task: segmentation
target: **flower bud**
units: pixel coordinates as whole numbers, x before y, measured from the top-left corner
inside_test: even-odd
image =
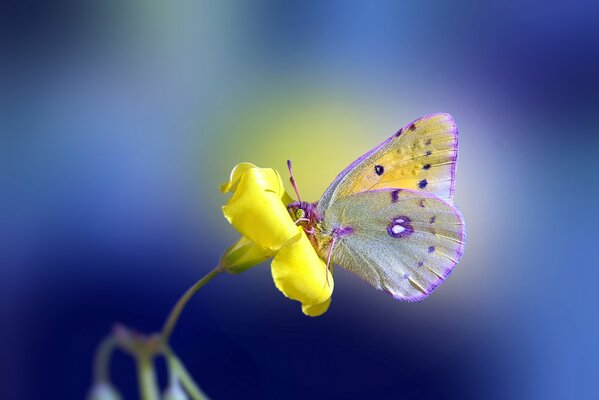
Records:
[[[178,383],[171,385],[167,388],[163,394],[163,400],[189,400],[189,398],[185,392],[183,390]]]
[[[273,256],[276,252],[264,249],[242,236],[238,241],[227,249],[221,258],[220,264],[227,272],[235,274],[241,273],[250,268],[265,261]]]
[[[122,397],[115,387],[109,383],[105,382],[99,382],[94,384],[88,395],[87,400],[122,400]]]

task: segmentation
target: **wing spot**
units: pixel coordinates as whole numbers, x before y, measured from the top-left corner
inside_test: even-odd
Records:
[[[436,221],[436,216],[435,217],[434,215],[430,218],[429,223],[432,224]]]
[[[403,128],[400,129],[396,132],[395,137],[397,137],[401,135],[403,131]]]
[[[427,170],[431,168],[431,164],[425,164],[423,167],[424,170]]]
[[[399,194],[400,190],[399,189],[391,191],[391,202],[394,203],[398,202],[399,198]]]
[[[346,236],[351,234],[355,231],[353,227],[349,226],[341,226],[334,229],[333,230],[333,234],[334,234],[339,237],[341,237]]]
[[[419,261],[417,264],[418,267],[421,267],[425,264],[421,261]]]
[[[397,225],[393,225],[391,229],[393,234],[394,234],[398,235],[404,231],[405,231],[405,228],[399,224],[395,224]]]
[[[418,186],[420,189],[424,189],[427,185],[428,183],[426,179],[421,179],[423,180],[419,181]]]
[[[384,167],[381,165],[375,165],[375,173],[379,176],[381,176],[384,172]]]
[[[430,145],[432,143],[432,139],[430,138],[426,140],[425,145]]]
[[[426,156],[430,156],[432,153],[432,151],[431,150],[427,150],[426,152]]]
[[[423,199],[421,199],[419,203],[419,206],[422,208],[426,207],[425,206],[425,200]]]
[[[406,216],[397,216],[388,224],[387,229],[388,234],[392,237],[397,238],[401,238],[409,236],[415,232],[411,224],[411,220]]]
[[[409,130],[414,131],[416,130],[416,127],[414,123],[411,123],[408,127]]]
[[[435,251],[435,246],[432,246],[428,247],[428,253],[431,253]]]

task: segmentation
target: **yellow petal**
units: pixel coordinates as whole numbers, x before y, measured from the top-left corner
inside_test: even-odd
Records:
[[[302,228],[297,228],[301,235],[300,239],[293,243],[282,248],[276,255],[271,264],[271,270],[276,287],[291,299],[300,301],[303,305],[316,305],[324,302],[331,296],[333,289],[333,277],[326,268],[326,264],[321,260],[315,251],[306,235],[303,233]]]
[[[278,250],[283,246],[298,239],[300,234],[281,199],[285,194],[283,184],[279,175],[274,169],[267,168],[249,167],[247,165],[242,167],[244,170],[240,177],[229,186],[235,190],[231,199],[223,208],[223,213],[225,217],[235,228],[239,232],[248,239],[263,248],[274,251]],[[232,176],[236,174],[234,169]]]
[[[220,189],[222,193],[226,193],[230,191],[235,191],[238,184],[241,178],[245,171],[251,168],[256,168],[256,166],[247,162],[243,162],[236,165],[231,172],[229,182],[220,185]]]
[[[322,303],[311,305],[302,304],[302,311],[305,315],[313,317],[319,316],[321,315],[328,310],[329,307],[331,302],[331,298],[328,298],[327,300]]]
[[[246,238],[242,236],[239,240],[227,249],[221,258],[220,264],[227,272],[235,274],[240,273],[274,256],[275,252],[260,247]]]

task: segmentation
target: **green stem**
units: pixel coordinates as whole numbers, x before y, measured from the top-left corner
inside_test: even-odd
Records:
[[[164,343],[168,343],[173,330],[184,308],[194,294],[214,277],[223,271],[223,267],[219,265],[198,281],[183,294],[171,311],[165,323],[161,332],[161,338]]]
[[[146,355],[139,355],[136,357],[137,363],[138,380],[140,396],[142,400],[159,400],[159,389],[156,380],[156,376],[151,357]]]
[[[200,389],[182,363],[169,347],[165,347],[165,353],[169,366],[170,371],[175,374],[181,384],[193,400],[207,400],[208,398]]]
[[[110,382],[110,359],[113,352],[116,346],[116,342],[113,336],[111,335],[103,339],[98,348],[95,355],[94,360],[94,365],[93,369],[94,379],[97,384],[101,382],[106,383]]]

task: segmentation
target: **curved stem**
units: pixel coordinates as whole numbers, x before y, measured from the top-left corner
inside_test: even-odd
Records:
[[[139,389],[141,399],[146,400],[159,400],[159,389],[156,380],[156,376],[151,357],[146,355],[137,355],[137,366]]]
[[[116,342],[114,337],[111,335],[103,339],[96,351],[94,359],[94,365],[93,370],[94,378],[95,382],[110,382],[110,358],[113,352],[116,347]]]
[[[223,267],[219,265],[212,270],[198,281],[183,294],[171,311],[165,323],[161,332],[161,338],[163,343],[168,343],[170,337],[182,311],[193,295],[202,287],[217,275],[223,271]]]

